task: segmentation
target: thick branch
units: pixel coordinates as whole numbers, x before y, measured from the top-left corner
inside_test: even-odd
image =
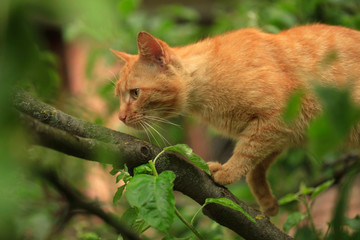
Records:
[[[100,161],[94,153],[94,145],[98,145],[101,149],[112,153],[113,159],[108,159],[103,162],[110,162],[115,159],[114,163],[121,166],[125,161],[130,170],[137,166],[144,164],[155,157],[161,150],[160,148],[140,139],[80,120],[64,113],[35,99],[30,95],[23,91],[18,91],[15,95],[14,104],[18,110],[36,119],[32,121],[29,120],[25,121],[29,126],[31,130],[37,132],[38,142],[43,145],[63,152],[72,155],[96,161]],[[156,163],[156,167],[159,172],[167,170],[171,170],[177,175],[174,184],[174,189],[183,193],[202,205],[207,198],[214,198],[225,197],[237,202],[245,211],[258,220],[256,224],[250,221],[241,213],[226,207],[215,204],[210,204],[204,208],[205,214],[219,223],[231,229],[246,239],[279,240],[292,238],[279,230],[261,212],[250,207],[238,199],[226,188],[215,183],[212,178],[203,171],[189,162],[186,158],[179,154],[173,152],[169,152],[160,156]]]

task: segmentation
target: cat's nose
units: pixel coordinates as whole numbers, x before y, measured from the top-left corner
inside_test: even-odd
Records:
[[[125,123],[127,116],[128,115],[123,114],[119,114],[119,119],[123,122]]]

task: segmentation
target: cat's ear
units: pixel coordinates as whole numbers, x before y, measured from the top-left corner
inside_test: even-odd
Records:
[[[130,60],[133,56],[129,54],[115,50],[110,48],[110,51],[120,60],[123,65],[124,65],[128,62],[130,61]]]
[[[145,59],[156,63],[162,66],[168,64],[169,60],[167,49],[168,47],[166,43],[154,37],[148,33],[144,31],[142,31],[138,33],[137,37],[137,41],[139,53],[140,56]]]

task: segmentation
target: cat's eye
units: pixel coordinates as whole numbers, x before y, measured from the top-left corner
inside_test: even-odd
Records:
[[[131,98],[136,99],[138,98],[140,91],[140,89],[138,88],[134,89],[132,89],[130,90],[130,94]]]

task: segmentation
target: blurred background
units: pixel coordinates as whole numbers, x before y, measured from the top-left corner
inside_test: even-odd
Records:
[[[231,30],[254,26],[272,34],[294,26],[313,23],[324,23],[343,26],[360,30],[360,2],[356,0],[314,0],[310,1],[292,0],[244,0],[240,1],[202,0],[193,1],[137,0],[76,0],[51,1],[41,0],[1,0],[0,5],[0,214],[0,235],[11,239],[57,239],[117,239],[116,234],[94,217],[79,215],[66,222],[62,231],[50,235],[63,213],[65,201],[31,173],[31,169],[38,164],[52,168],[91,198],[97,198],[105,209],[121,215],[128,207],[124,199],[114,206],[112,199],[117,188],[108,168],[99,164],[82,161],[48,149],[29,145],[28,138],[10,104],[12,86],[19,86],[46,102],[72,115],[88,121],[137,136],[162,147],[169,145],[155,134],[149,138],[141,132],[135,132],[123,126],[117,118],[118,100],[114,95],[114,87],[119,69],[115,57],[110,53],[109,48],[137,54],[136,34],[143,29],[172,46],[184,45]],[[298,190],[301,182],[309,186],[324,179],[329,179],[341,166],[333,163],[344,152],[332,151],[325,155],[321,161],[312,156],[306,148],[289,150],[281,155],[278,160],[271,168],[268,175],[274,194],[279,197]],[[185,116],[170,120],[181,126],[165,125],[158,129],[171,144],[186,143],[207,161],[226,161],[232,153],[233,143],[190,117]],[[330,220],[339,189],[334,187],[318,197],[313,206],[313,217],[317,229],[324,232]],[[208,234],[209,239],[242,239],[204,217],[198,224],[199,230]],[[347,216],[352,218],[360,212],[360,197],[359,178],[349,197]],[[231,191],[240,199],[253,206],[257,206],[245,181],[230,186]],[[185,216],[190,216],[199,208],[193,201],[178,194],[177,202]],[[302,207],[297,204],[283,206],[279,215],[272,220],[280,229],[289,212]],[[187,230],[176,221],[172,229],[174,236],[186,236]],[[162,234],[150,230],[146,233],[149,239],[162,239]],[[290,233],[295,236],[296,231]]]

